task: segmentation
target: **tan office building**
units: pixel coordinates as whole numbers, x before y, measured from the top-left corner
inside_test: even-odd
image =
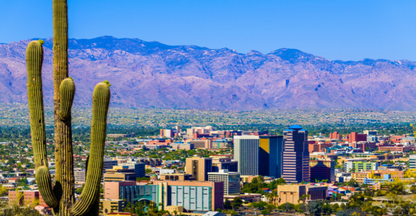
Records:
[[[313,200],[322,200],[326,199],[328,193],[328,189],[327,186],[320,186],[298,185],[279,185],[278,188],[278,197],[279,205],[282,204],[287,203],[298,204],[299,198],[301,198],[303,194],[311,195],[305,200],[307,202]]]
[[[208,180],[208,172],[212,172],[212,158],[191,157],[186,159],[186,164],[185,173],[190,174],[192,174],[196,181],[204,181]]]
[[[125,202],[121,199],[100,199],[99,211],[100,215],[106,215],[110,213],[116,213],[123,212],[123,210],[125,206]]]

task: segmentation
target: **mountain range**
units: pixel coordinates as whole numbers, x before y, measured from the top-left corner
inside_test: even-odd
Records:
[[[416,79],[415,62],[406,60],[378,60],[366,59],[359,61],[333,61],[294,49],[278,49],[265,55],[255,50],[243,54],[227,48],[217,49],[195,46],[171,46],[156,42],[148,42],[138,39],[120,39],[108,36],[91,39],[69,39],[69,76],[73,78],[76,84],[75,105],[80,106],[91,106],[92,91],[96,83],[107,80],[111,83],[111,106],[143,108],[170,108],[236,110],[311,108],[346,108],[404,110],[415,110],[416,100]],[[26,47],[30,40],[0,44],[0,103],[27,103],[25,53]],[[53,56],[52,49],[52,38],[44,39],[43,87],[45,104],[52,105],[53,96],[52,69]]]

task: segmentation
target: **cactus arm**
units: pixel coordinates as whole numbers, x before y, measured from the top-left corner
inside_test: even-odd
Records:
[[[40,191],[47,205],[53,208],[57,206],[58,202],[52,190],[51,178],[47,166],[48,164],[46,146],[46,139],[44,119],[43,94],[42,89],[42,79],[41,74],[43,58],[43,49],[42,47],[43,41],[34,41],[30,42],[27,48],[26,53],[27,77],[28,101],[30,116],[30,120],[33,150],[36,173],[36,179],[38,183]]]
[[[36,168],[47,163],[46,142],[44,119],[43,99],[42,84],[42,79],[41,74],[43,58],[43,49],[41,43],[38,41],[33,41],[29,43],[26,52],[27,78],[28,101],[30,116],[31,133],[32,137],[32,142],[34,154],[34,160]]]
[[[75,93],[75,85],[72,79],[70,78],[66,78],[61,82],[60,89],[60,113],[59,113],[62,120],[65,120],[70,116],[71,112],[71,108],[72,106]]]
[[[53,208],[57,207],[59,203],[52,189],[52,183],[49,171],[47,166],[39,166],[36,172],[36,181],[39,189],[41,193],[42,197],[45,202],[49,207]]]
[[[76,216],[90,215],[99,215],[96,210],[90,211],[99,198],[100,190],[100,186],[103,169],[104,148],[106,135],[107,117],[108,110],[110,99],[110,93],[109,84],[103,82],[96,85],[93,94],[93,114],[91,130],[91,144],[87,170],[86,183],[78,201],[76,202],[71,211],[72,215]]]

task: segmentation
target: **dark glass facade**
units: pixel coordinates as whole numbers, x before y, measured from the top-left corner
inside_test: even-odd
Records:
[[[304,129],[298,125],[294,125],[284,131],[283,154],[283,173],[282,177],[289,183],[310,182],[309,154],[308,149],[308,132]]]

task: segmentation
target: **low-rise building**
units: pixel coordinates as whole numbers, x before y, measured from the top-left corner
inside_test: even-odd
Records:
[[[110,213],[117,213],[122,212],[126,205],[126,202],[121,199],[100,199],[100,203],[99,210],[100,215],[107,215]]]
[[[349,161],[345,163],[344,164],[344,171],[347,172],[359,172],[366,171],[377,170],[379,166],[379,162],[374,162],[358,160],[356,161]]]
[[[36,201],[37,200],[39,200],[39,205],[46,206],[47,206],[42,197],[39,191],[40,190],[26,190],[22,191],[9,191],[8,193],[9,205],[18,204],[26,205],[30,205]],[[22,193],[21,195],[17,193]],[[17,199],[20,198],[20,200]]]
[[[154,202],[158,207],[160,209],[164,209],[168,206],[183,206],[186,211],[208,211],[223,208],[223,189],[224,187],[222,182],[212,182],[204,181],[206,182],[190,181],[165,181],[153,180],[153,185],[147,185],[125,186],[121,187],[120,193],[121,199],[124,199],[128,202],[133,202],[137,200],[150,201]]]
[[[302,185],[299,184],[295,185],[279,185],[277,189],[279,198],[278,197],[279,204],[287,203],[298,204],[300,199],[304,194],[309,195],[305,201],[308,202],[312,200],[325,200],[328,196],[328,187],[326,186],[320,186]]]
[[[335,182],[335,161],[329,160],[310,160],[310,169],[311,181],[321,181],[325,179],[329,181],[330,182]]]

